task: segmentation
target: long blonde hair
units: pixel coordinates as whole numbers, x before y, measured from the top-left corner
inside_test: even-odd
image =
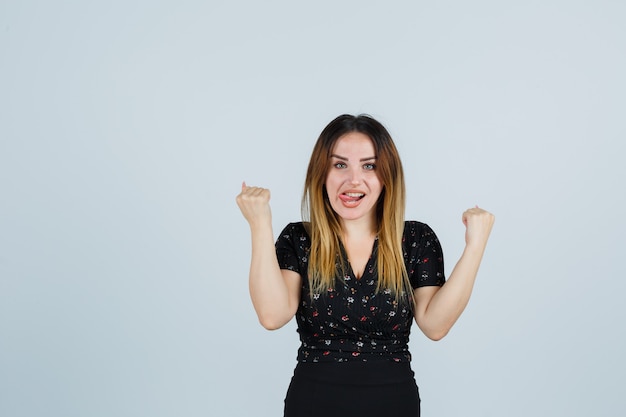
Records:
[[[308,269],[310,295],[333,288],[338,273],[343,277],[345,263],[340,244],[342,233],[339,217],[330,204],[325,186],[325,182],[331,163],[331,153],[336,142],[344,135],[351,132],[358,132],[367,135],[372,141],[376,155],[376,171],[383,188],[376,206],[376,220],[378,240],[377,260],[378,284],[377,290],[388,289],[398,298],[409,292],[410,284],[405,266],[402,248],[402,238],[404,227],[405,193],[404,175],[400,158],[391,136],[382,124],[368,115],[353,116],[344,114],[336,118],[327,125],[321,133],[313,149],[306,175],[302,206],[302,216],[311,239]]]

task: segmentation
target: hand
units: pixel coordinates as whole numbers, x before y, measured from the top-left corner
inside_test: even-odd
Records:
[[[475,208],[471,208],[465,211],[462,216],[462,222],[466,227],[465,240],[467,246],[475,245],[479,245],[484,248],[489,237],[496,216],[477,206]]]
[[[270,190],[264,188],[247,186],[243,181],[241,193],[236,197],[236,201],[243,215],[251,226],[265,222],[271,222],[271,212],[269,203],[270,197]]]

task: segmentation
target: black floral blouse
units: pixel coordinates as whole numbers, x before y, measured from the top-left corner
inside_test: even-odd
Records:
[[[379,241],[375,241],[372,253],[361,278],[357,279],[348,263],[343,269],[347,272],[343,278],[338,277],[334,287],[321,294],[317,293],[310,296],[307,270],[310,239],[302,222],[287,224],[275,243],[280,268],[298,272],[302,278],[301,302],[296,314],[297,324],[301,342],[297,358],[299,362],[340,362],[354,360],[363,361],[381,359],[405,362],[411,361],[408,345],[413,316],[412,304],[406,299],[398,301],[388,288],[377,292],[377,274],[376,255]],[[442,286],[445,281],[442,249],[436,235],[428,225],[415,221],[406,221],[403,237],[403,249],[406,268],[413,288],[425,286]]]

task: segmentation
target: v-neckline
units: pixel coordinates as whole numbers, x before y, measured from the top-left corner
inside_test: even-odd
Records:
[[[369,256],[366,262],[361,276],[357,276],[355,272],[348,256],[347,251],[344,245],[341,241],[339,242],[343,257],[347,266],[347,271],[352,278],[359,282],[368,274],[376,252],[378,247],[378,236],[375,236],[371,251]]]

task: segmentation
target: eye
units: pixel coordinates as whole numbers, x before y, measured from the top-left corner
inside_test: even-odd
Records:
[[[366,170],[375,170],[376,166],[374,163],[366,163],[368,164],[364,164],[363,167]]]
[[[334,169],[335,168],[342,169],[347,167],[347,165],[343,162],[337,162],[333,164]]]

